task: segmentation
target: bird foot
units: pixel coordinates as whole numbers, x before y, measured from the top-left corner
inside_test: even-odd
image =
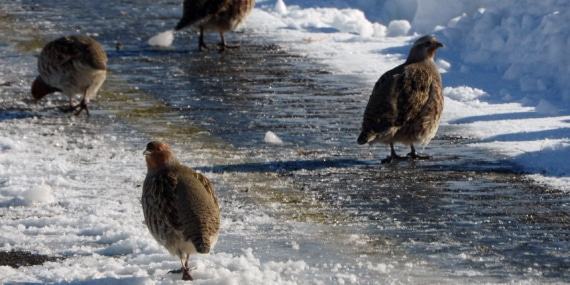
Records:
[[[76,110],[77,108],[77,106],[71,106],[67,107],[58,107],[58,108],[61,112],[68,113]]]
[[[223,43],[219,43],[218,46],[219,51],[225,51],[227,49],[233,49],[240,48],[240,46],[238,45],[229,45],[225,43],[221,42]]]
[[[199,51],[209,50],[213,49],[207,45],[203,42],[200,42],[199,45]]]
[[[410,158],[406,156],[406,157],[395,155],[391,155],[389,156],[388,156],[384,159],[381,160],[381,163],[384,164],[389,163],[393,163],[397,161],[407,160]]]
[[[82,101],[81,103],[74,107],[74,109],[79,109],[75,114],[76,116],[80,115],[80,114],[84,109],[86,112],[88,117],[89,116],[90,116],[89,110],[87,105],[86,103]]]
[[[186,269],[182,267],[182,268],[176,270],[172,270],[167,273],[172,274],[178,274],[182,273],[182,280],[193,280],[192,276],[190,275],[190,271],[196,269],[196,267],[191,267],[187,269]]]
[[[82,102],[79,104],[74,106],[64,107],[59,107],[59,110],[65,113],[69,113],[75,111],[76,111],[74,115],[78,116],[84,109],[89,117],[90,115],[89,110],[87,104],[83,102]]]
[[[407,154],[407,158],[408,157],[414,160],[426,160],[431,158],[433,156],[429,155],[421,155],[416,152],[411,152]]]
[[[189,270],[185,270],[183,271],[182,280],[191,280],[189,281],[193,280],[192,276],[190,275]]]
[[[179,274],[183,272],[184,270],[184,268],[179,268],[181,269],[173,270],[172,270],[167,273],[172,274]]]

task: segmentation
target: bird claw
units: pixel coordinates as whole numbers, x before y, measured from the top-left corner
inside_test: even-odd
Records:
[[[396,155],[391,155],[389,156],[388,156],[384,159],[381,160],[381,163],[384,164],[389,163],[393,163],[397,161],[406,160],[410,159],[409,158],[408,156],[404,157]]]
[[[183,266],[182,268],[176,270],[172,270],[167,273],[172,274],[178,274],[182,273],[182,280],[193,280],[192,276],[190,275],[190,271],[196,269],[196,267],[190,267],[187,269],[186,270]]]
[[[224,51],[227,49],[235,49],[241,47],[238,45],[229,45],[225,43],[221,42],[222,43],[218,43],[219,51],[223,52]]]
[[[411,158],[413,160],[424,160],[431,159],[432,156],[430,155],[421,155],[416,152],[411,152],[407,154],[407,157]]]
[[[183,272],[184,270],[184,268],[179,268],[181,269],[173,270],[172,270],[167,273],[172,274],[179,274]]]
[[[183,273],[182,280],[193,280],[192,276],[190,275],[189,270],[184,270]]]

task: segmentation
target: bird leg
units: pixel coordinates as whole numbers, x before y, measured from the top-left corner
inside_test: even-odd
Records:
[[[411,152],[406,156],[414,159],[423,160],[432,158],[431,157],[431,155],[422,155],[418,154],[415,148],[412,143],[411,148]]]
[[[394,149],[393,143],[390,143],[391,153],[388,157],[382,160],[381,161],[382,164],[388,163],[392,163],[399,160],[406,160],[409,158],[400,156],[397,155]]]
[[[188,260],[189,256],[187,254],[184,261],[183,260],[182,256],[180,259],[182,266],[180,269],[176,270],[172,270],[167,273],[174,274],[178,274],[182,273],[182,280],[193,280],[192,276],[190,274],[190,270],[195,269],[194,267],[192,268],[191,269],[188,265]]]
[[[203,49],[210,50],[210,48],[205,44],[204,39],[204,29],[201,25],[200,28],[199,45],[199,50],[202,51]]]
[[[217,45],[220,47],[220,51],[224,51],[228,48],[230,49],[239,48],[239,45],[228,45],[226,42],[223,32],[220,32],[221,41],[222,42]]]
[[[85,100],[86,93],[85,95],[79,104],[73,108],[75,109],[79,108],[79,109],[75,114],[77,117],[84,109],[86,112],[88,117],[89,115],[90,117],[89,109],[87,105],[86,98]]]
[[[72,98],[69,98],[69,107],[58,107],[59,110],[65,113],[71,112],[76,110],[79,107],[73,105]]]

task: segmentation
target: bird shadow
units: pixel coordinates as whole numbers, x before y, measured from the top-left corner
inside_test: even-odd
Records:
[[[460,118],[449,122],[451,124],[465,124],[477,122],[482,122],[504,120],[515,120],[528,119],[545,118],[550,116],[545,114],[541,114],[537,112],[518,112],[514,113],[493,114],[474,116]]]
[[[385,48],[372,51],[373,53],[384,54],[401,54],[402,56],[402,60],[405,60],[410,50],[413,41],[410,41],[408,44],[400,46]]]
[[[303,170],[309,170],[307,171],[330,168],[343,168],[357,166],[368,166],[374,164],[369,161],[358,160],[354,159],[334,158],[335,159],[325,158],[320,159],[306,160],[271,161],[265,162],[259,162],[236,164],[231,164],[208,166],[203,166],[195,167],[195,169],[204,172],[222,173],[227,172],[283,172]]]
[[[107,278],[94,279],[90,280],[72,281],[67,281],[52,283],[53,284],[69,285],[74,284],[107,284],[111,285],[118,284],[116,285],[123,284],[143,284],[148,282],[148,278],[142,277],[128,277],[124,278],[106,277]],[[41,283],[25,283],[28,284],[43,284]]]
[[[23,119],[36,117],[41,116],[36,112],[25,111],[9,110],[3,110],[1,111],[0,112],[0,122],[4,122],[5,121]]]
[[[529,132],[520,132],[516,133],[504,134],[493,136],[480,141],[483,142],[487,142],[506,141],[510,142],[517,141],[532,141],[548,139],[563,139],[568,138],[568,134],[570,134],[570,128],[559,128],[557,129],[545,130],[541,131]]]

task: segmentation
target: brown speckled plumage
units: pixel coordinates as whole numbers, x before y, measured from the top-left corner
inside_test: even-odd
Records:
[[[188,259],[190,254],[201,253],[208,253],[216,244],[220,227],[220,212],[218,202],[213,188],[209,180],[203,175],[190,168],[179,163],[169,146],[162,142],[154,141],[147,144],[144,154],[146,159],[148,172],[143,185],[142,204],[146,225],[154,238],[169,251],[171,255],[176,256],[181,259],[183,280],[192,280],[188,266]]]
[[[399,142],[411,146],[411,152],[408,156],[414,159],[425,159],[430,157],[418,155],[414,147],[415,142],[426,146],[437,132],[442,112],[444,99],[440,73],[433,59],[438,48],[443,47],[434,36],[424,36],[416,41],[412,47],[406,62],[383,74],[375,85],[363,116],[362,130],[357,140],[358,144],[373,143],[390,144],[392,154],[381,162],[391,162],[402,157],[397,156],[394,150],[393,143]]]
[[[74,35],[60,38],[48,43],[43,49],[38,59],[38,70],[40,75],[34,80],[31,90],[33,96],[37,101],[49,94],[55,92],[61,92],[69,97],[70,110],[79,109],[76,113],[78,116],[84,109],[89,116],[89,110],[87,104],[89,100],[95,97],[98,90],[106,78],[106,69],[107,57],[105,52],[99,43],[91,37],[80,35]],[[79,94],[83,96],[80,104],[74,107],[72,103],[72,99],[75,94]]]
[[[199,49],[208,48],[203,39],[203,35],[204,31],[211,31],[220,33],[221,39],[220,48],[222,49],[235,47],[227,45],[223,33],[237,29],[240,25],[244,23],[254,6],[256,0],[185,0],[183,3],[183,14],[181,19],[175,28],[176,31],[188,27],[192,27],[200,32]]]

